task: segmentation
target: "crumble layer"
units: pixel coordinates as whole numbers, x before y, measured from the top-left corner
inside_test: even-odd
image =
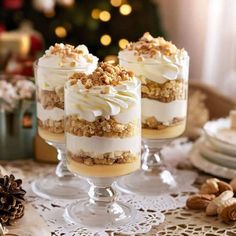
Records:
[[[167,124],[159,121],[153,116],[151,117],[149,117],[144,120],[142,120],[142,128],[154,129],[161,130],[169,127],[178,125],[180,123],[185,120],[185,116],[184,118],[176,118],[178,117],[173,118],[173,120]]]
[[[140,158],[137,158],[134,162],[130,163],[121,164],[103,165],[86,165],[82,163],[80,163],[74,160],[68,156],[67,159],[67,165],[69,170],[74,173],[77,174],[84,176],[101,177],[109,177],[122,176],[133,172],[139,169],[140,167]]]
[[[186,126],[186,120],[183,121],[173,126],[169,126],[163,129],[158,129],[142,128],[142,137],[148,139],[164,139],[175,138],[183,134],[185,130]]]
[[[134,136],[138,134],[139,126],[138,127],[138,122],[130,122],[126,124],[118,123],[114,118],[106,119],[104,117],[98,118],[93,122],[91,122],[81,119],[76,115],[71,115],[66,117],[66,121],[65,130],[67,132],[73,134],[77,136],[85,136],[90,137],[94,136],[107,137],[119,137],[121,138]]]
[[[75,154],[69,151],[68,150],[67,155],[75,161],[87,165],[91,166],[92,165],[109,165],[118,164],[131,163],[138,159],[138,155],[135,154],[130,152],[131,151],[127,151],[121,152],[123,151],[110,152],[102,154],[94,155],[94,153],[84,152],[82,149],[79,153]],[[93,155],[92,157],[89,155]]]
[[[58,89],[54,91],[45,90],[41,90],[41,88],[38,92],[37,97],[38,102],[41,103],[42,107],[45,109],[52,109],[55,107],[59,108],[64,109],[64,89],[63,87],[60,89]]]
[[[168,103],[177,100],[185,100],[187,97],[187,90],[183,79],[179,79],[168,81],[162,84],[157,83],[153,81],[146,79],[145,78],[145,82],[142,83],[141,92],[142,90],[142,98],[148,98],[157,100],[161,102]]]
[[[56,120],[48,119],[44,121],[41,121],[39,118],[38,120],[38,126],[52,133],[61,134],[59,133],[64,133],[64,120],[58,120],[58,121]]]

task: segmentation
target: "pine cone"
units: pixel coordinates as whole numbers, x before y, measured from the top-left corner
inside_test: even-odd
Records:
[[[10,176],[5,175],[5,176],[0,178],[0,223],[5,224],[11,224],[13,221],[22,217],[24,213],[24,196],[26,192],[26,191],[22,189],[21,184],[22,186],[22,180],[20,179],[15,179],[14,175],[10,175]]]

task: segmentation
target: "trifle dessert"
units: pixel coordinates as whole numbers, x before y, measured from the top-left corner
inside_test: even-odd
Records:
[[[140,168],[141,134],[141,116],[140,112],[141,106],[140,82],[132,73],[119,66],[114,66],[107,63],[101,63],[93,73],[88,74],[79,72],[72,75],[66,83],[65,90],[65,127],[68,168],[72,172],[83,176],[102,177],[114,177],[128,174]]]
[[[79,71],[86,73],[90,73],[97,67],[98,58],[89,53],[88,48],[84,45],[80,45],[76,47],[68,44],[65,45],[61,43],[50,47],[38,61],[35,67],[35,72],[37,87],[37,107],[38,129],[39,135],[46,140],[60,143],[64,143],[64,85],[66,81],[74,72]]]
[[[33,181],[32,186],[34,193],[41,197],[51,199],[57,198],[62,199],[72,199],[84,196],[84,191],[87,187],[86,182],[76,177],[67,169],[65,151],[64,126],[64,87],[67,80],[71,76],[76,72],[91,73],[97,66],[98,58],[89,53],[87,47],[84,45],[80,45],[76,47],[66,44],[56,44],[50,47],[40,59],[35,63],[35,73],[37,89],[37,107],[38,129],[39,134],[48,144],[53,146],[57,151],[57,158],[59,161],[54,174],[48,175]]]
[[[179,136],[184,132],[186,124],[187,104],[188,77],[189,59],[188,53],[183,49],[179,49],[173,44],[160,37],[154,38],[149,33],[145,33],[137,42],[129,43],[125,49],[119,52],[119,59],[120,65],[134,72],[137,77],[141,80],[142,84],[142,135],[144,138],[155,139],[173,138]]]

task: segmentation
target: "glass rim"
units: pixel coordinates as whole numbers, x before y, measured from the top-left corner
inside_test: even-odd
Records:
[[[50,70],[65,71],[75,71],[83,69],[87,69],[89,67],[87,66],[74,67],[68,68],[52,67],[43,65],[43,66],[38,64],[39,60],[40,59],[38,59],[34,61],[33,66],[34,70],[38,68],[41,68],[47,70],[45,69]]]

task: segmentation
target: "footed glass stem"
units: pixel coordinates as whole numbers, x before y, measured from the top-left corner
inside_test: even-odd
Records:
[[[88,179],[88,183],[90,184],[90,188],[88,194],[89,198],[77,201],[73,203],[66,208],[65,215],[65,219],[71,222],[86,226],[93,227],[106,227],[110,225],[117,226],[128,223],[136,214],[136,210],[129,206],[116,200],[116,193],[112,187],[113,179],[103,178],[97,179]]]
[[[161,150],[163,147],[169,144],[171,140],[167,139],[168,140],[143,140],[143,144],[142,161],[141,169],[129,176],[125,176],[120,179],[117,184],[118,187],[121,191],[143,195],[156,195],[171,192],[175,192],[175,190],[178,186],[178,182],[177,177],[173,175],[173,171],[164,164],[162,159]]]
[[[66,165],[65,150],[65,145],[52,142],[47,142],[56,148],[58,153],[57,157],[59,161],[54,174],[50,174],[42,178],[35,180],[32,184],[32,189],[34,193],[43,198],[52,199],[75,199],[82,198],[86,196],[86,192],[88,188],[88,184],[83,179],[79,178],[74,175],[68,170]]]

